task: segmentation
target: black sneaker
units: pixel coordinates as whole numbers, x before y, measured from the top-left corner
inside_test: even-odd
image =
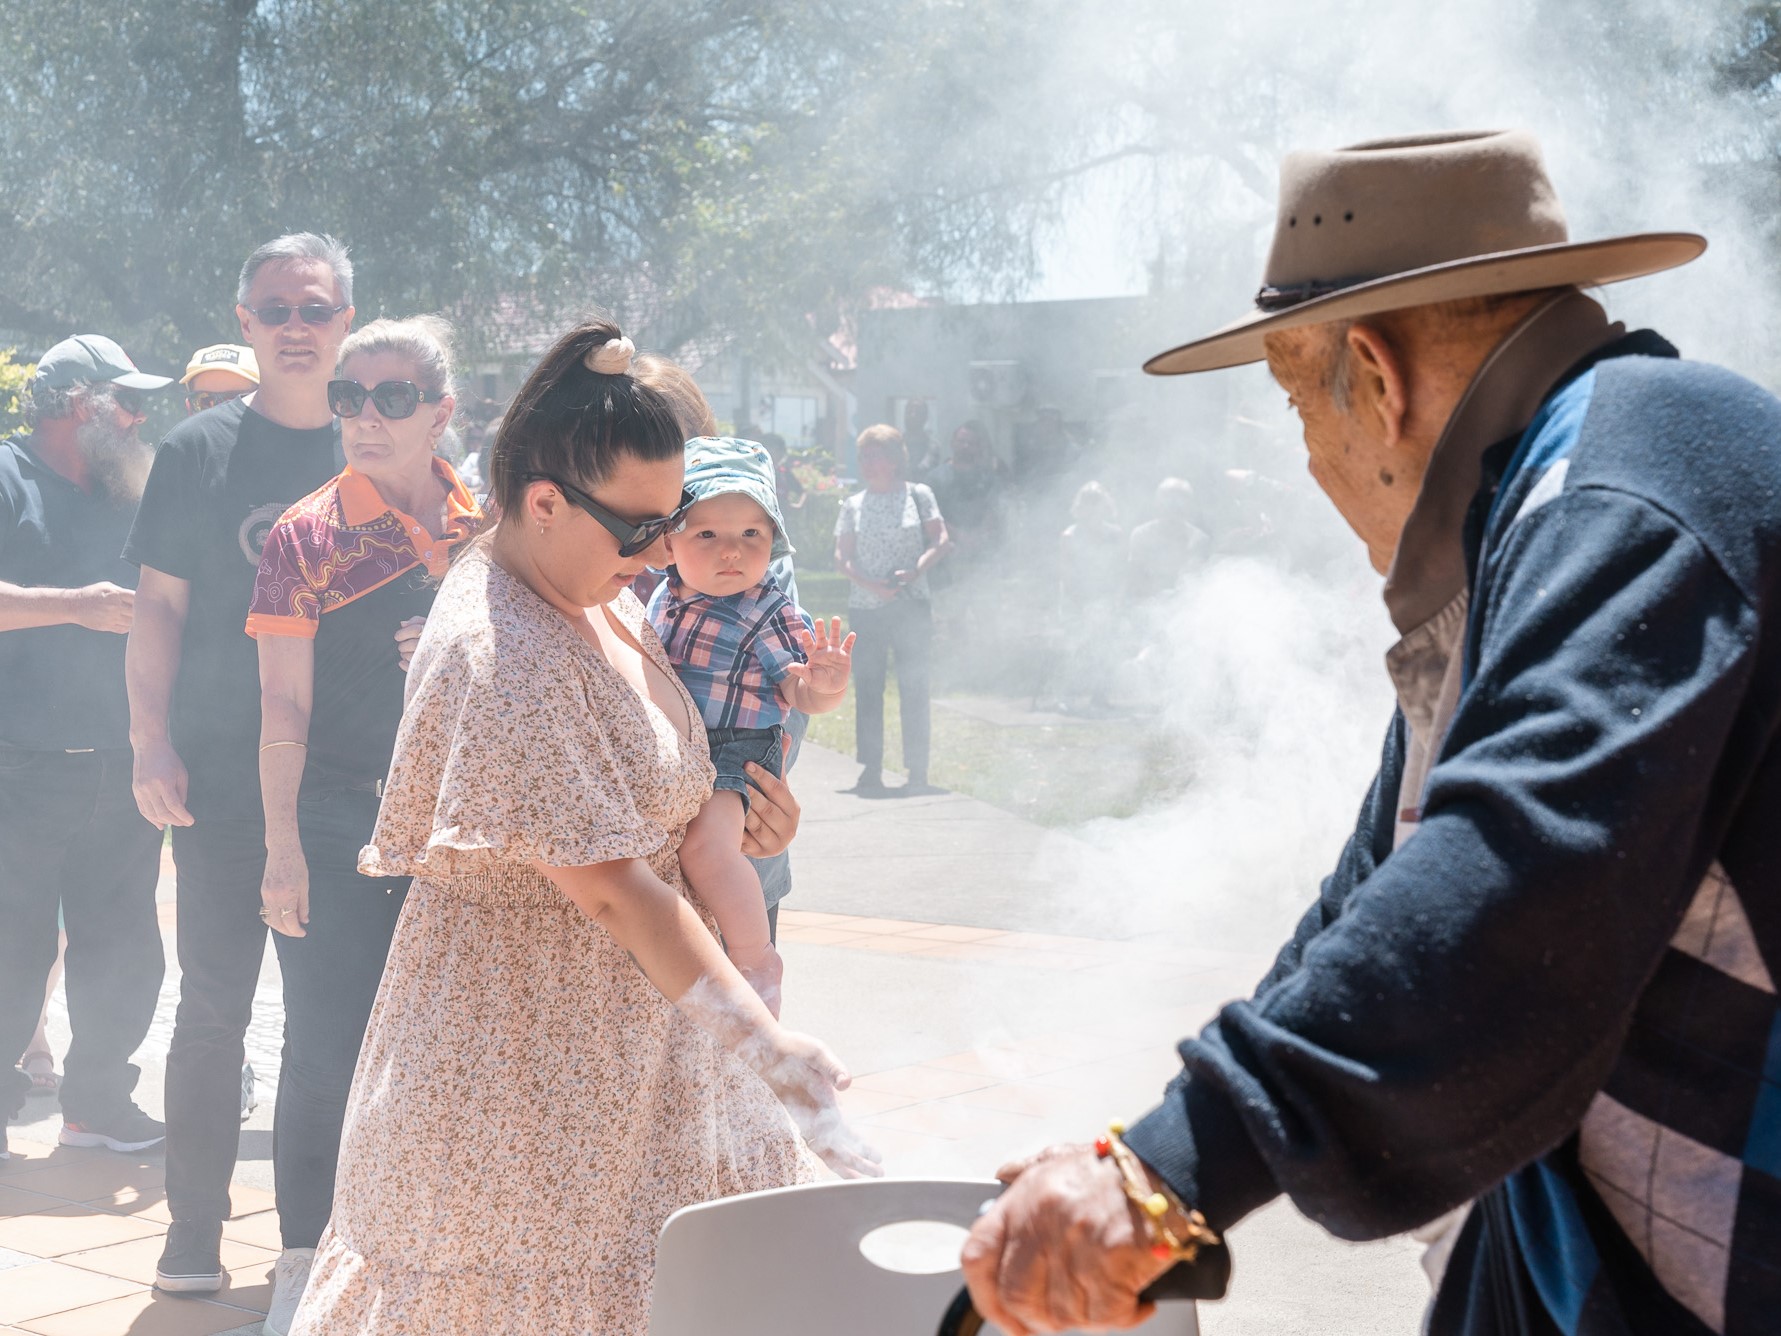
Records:
[[[60,1145],[75,1147],[101,1147],[120,1152],[134,1152],[160,1143],[165,1138],[165,1125],[145,1113],[132,1102],[126,1102],[116,1113],[89,1120],[66,1120],[58,1138]]]
[[[156,1268],[155,1288],[165,1292],[178,1293],[208,1293],[220,1290],[223,1283],[223,1269],[220,1262],[221,1221],[175,1220],[170,1226],[164,1250]]]

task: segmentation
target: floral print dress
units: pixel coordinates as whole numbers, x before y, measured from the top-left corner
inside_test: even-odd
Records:
[[[341,1147],[333,1217],[318,1252],[292,1336],[481,1332],[641,1336],[647,1329],[656,1237],[669,1214],[686,1204],[825,1176],[769,1087],[669,1004],[616,942],[527,864],[573,866],[640,857],[685,895],[677,854],[686,825],[711,793],[713,773],[695,708],[690,736],[636,692],[552,607],[493,562],[484,546],[469,550],[444,581],[411,669],[403,720],[373,842],[360,855],[364,873],[413,876],[356,1072]],[[637,601],[625,592],[612,611],[679,688]]]

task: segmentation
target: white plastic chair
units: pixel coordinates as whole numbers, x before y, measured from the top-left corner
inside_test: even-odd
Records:
[[[932,1220],[969,1228],[983,1203],[1003,1190],[994,1181],[885,1179],[820,1183],[732,1197],[684,1208],[666,1221],[659,1242],[649,1336],[932,1336],[963,1280],[957,1266],[931,1275],[886,1270],[861,1253],[861,1240],[884,1225]],[[1139,1330],[1154,1336],[1199,1336],[1193,1303],[1168,1302]]]

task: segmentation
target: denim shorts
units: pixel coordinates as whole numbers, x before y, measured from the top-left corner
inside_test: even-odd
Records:
[[[716,769],[715,791],[732,791],[741,797],[745,813],[749,806],[749,784],[744,767],[750,762],[756,763],[776,776],[783,778],[783,726],[776,725],[769,728],[725,728],[708,730],[708,742],[711,759]]]

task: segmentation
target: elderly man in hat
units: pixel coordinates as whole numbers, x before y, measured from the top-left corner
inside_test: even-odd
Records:
[[[146,393],[169,386],[171,378],[144,374],[110,338],[84,334],[60,342],[41,357],[30,385],[30,435],[0,443],[0,778],[0,1054],[20,1052],[37,1025],[46,977],[57,955],[59,908],[67,930],[66,986],[72,1035],[61,1090],[64,1144],[134,1151],[161,1141],[165,1129],[131,1099],[139,1071],[129,1062],[151,1023],[164,966],[154,898],[159,866],[160,834],[137,810],[133,794],[123,653],[133,613],[135,572],[119,557],[151,459],[138,434]],[[31,1081],[8,1063],[0,1066],[0,1114],[16,1113]]]
[[[1694,235],[1661,233],[1572,244],[1533,139],[1511,133],[1431,136],[1288,157],[1268,278],[1248,319],[1153,359],[1153,373],[1197,372],[1266,358],[1302,418],[1312,474],[1367,547],[1401,638],[1386,659],[1400,701],[1355,832],[1317,900],[1259,988],[1179,1047],[1185,1067],[1154,1112],[1091,1148],[1059,1148],[1004,1172],[1013,1184],[975,1229],[964,1262],[977,1305],[1009,1333],[1132,1324],[1146,1312],[1141,1293],[1189,1252],[1185,1285],[1219,1259],[1218,1235],[1279,1193],[1338,1236],[1370,1239],[1446,1220],[1447,1259],[1428,1320],[1435,1335],[1513,1332],[1556,1336],[1775,1331],[1781,1308],[1781,758],[1781,403],[1732,373],[1684,361],[1654,332],[1627,333],[1579,290],[1686,263],[1706,244]]]

